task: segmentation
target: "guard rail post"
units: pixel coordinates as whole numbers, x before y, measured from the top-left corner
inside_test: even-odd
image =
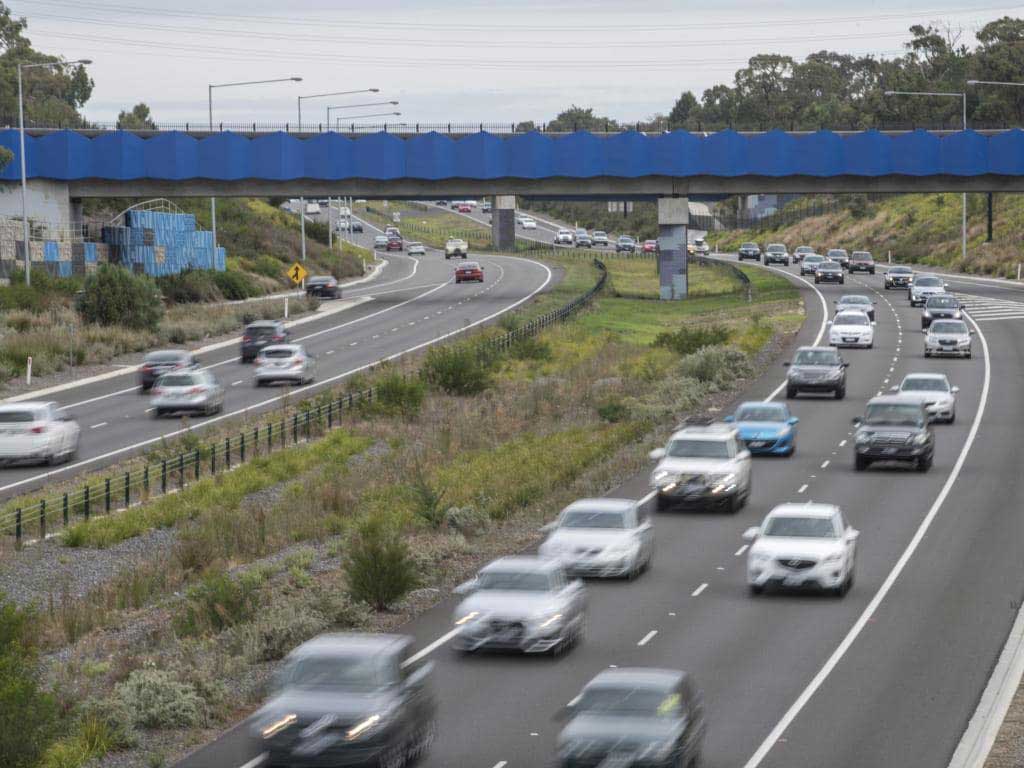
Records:
[[[46,503],[45,499],[40,501],[40,540],[45,542],[46,536]]]
[[[245,459],[246,447],[245,434],[243,431],[240,435],[239,447],[240,457],[240,463],[244,463]]]
[[[85,484],[83,492],[83,497],[84,517],[87,522],[90,517],[90,488],[88,484]]]
[[[167,490],[167,463],[166,459],[162,459],[161,464],[161,494],[166,494]]]
[[[62,508],[63,524],[65,528],[69,526],[69,495],[65,492],[63,495],[62,504]]]
[[[143,484],[144,494],[148,495],[150,488],[149,467],[148,463],[144,466],[143,475]]]
[[[224,451],[225,459],[225,469],[230,471],[231,465],[231,438],[228,436],[225,440],[225,447]]]
[[[214,442],[211,446],[211,475],[215,475],[217,470],[216,458],[217,450],[217,446]]]
[[[109,514],[111,509],[111,479],[107,476],[104,483],[104,510],[106,514]]]
[[[273,422],[271,421],[267,427],[267,450],[268,454],[272,452],[273,448],[273,440],[272,436]]]
[[[22,539],[22,511],[20,507],[15,510],[15,543],[16,549],[21,549]]]
[[[184,487],[184,480],[185,468],[184,453],[179,453],[178,462],[179,490],[182,490]]]
[[[200,451],[198,448],[194,450],[194,478],[197,482],[200,478],[201,460]]]
[[[130,472],[125,472],[124,477],[124,507],[127,509],[130,505]]]

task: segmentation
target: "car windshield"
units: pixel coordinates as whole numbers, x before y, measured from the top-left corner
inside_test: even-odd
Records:
[[[847,295],[849,296],[844,296],[839,300],[839,304],[844,305],[870,305],[872,300],[865,296],[855,295]]]
[[[924,417],[920,407],[912,404],[888,403],[868,403],[864,419],[864,423],[871,425],[911,426],[916,427],[924,427]]]
[[[822,517],[776,516],[769,519],[763,531],[763,536],[811,538],[838,538],[832,518]]]
[[[681,706],[681,698],[679,694],[668,691],[653,690],[649,688],[595,686],[585,690],[574,708],[575,711],[593,715],[660,717],[678,717]]]
[[[307,285],[313,285],[326,284],[330,283],[333,278],[329,277],[312,277],[307,280]]]
[[[928,299],[926,306],[928,308],[956,308],[959,306],[959,302],[956,298],[949,296],[935,296]]]
[[[948,382],[944,379],[936,377],[908,377],[903,382],[901,386],[901,391],[949,392]]]
[[[740,247],[743,249],[749,249],[753,250],[758,248],[757,244],[753,243],[745,243]]]
[[[670,441],[666,452],[667,456],[677,458],[696,458],[725,459],[730,458],[728,444],[722,440],[706,440],[681,438]]]
[[[375,240],[379,242],[383,242],[387,240],[387,236],[377,236],[376,235]]]
[[[905,267],[894,267],[889,270],[889,273],[894,274],[912,274],[912,269]]]
[[[296,351],[285,348],[279,348],[277,349],[267,349],[262,352],[262,356],[266,358],[289,358],[297,354]]]
[[[873,258],[869,252],[855,252],[851,255],[853,259],[862,260],[870,260]]]
[[[159,384],[162,387],[182,387],[191,386],[197,382],[197,378],[187,374],[168,374],[160,377]]]
[[[770,252],[786,252],[786,247],[781,244],[769,244],[766,250]]]
[[[814,249],[809,246],[799,246],[796,250],[796,252],[801,253],[813,253]]]
[[[274,334],[276,330],[274,326],[251,326],[245,330],[246,335],[257,337],[269,336]]]
[[[787,420],[786,410],[779,407],[768,405],[751,405],[749,406],[743,406],[738,409],[736,416],[736,421],[782,422]]]
[[[480,573],[475,586],[479,590],[520,591],[535,592],[548,592],[551,588],[550,579],[546,573],[527,571],[522,572],[497,570]]]
[[[613,529],[622,529],[626,527],[623,513],[612,511],[588,510],[571,510],[564,513],[559,527],[570,528],[590,528]]]
[[[26,410],[5,410],[0,412],[0,423],[26,423],[35,421],[36,414],[34,411]]]
[[[842,313],[836,317],[834,323],[835,325],[852,326],[865,326],[870,324],[870,320],[862,313],[858,312]]]
[[[389,682],[385,660],[376,654],[350,655],[326,655],[298,658],[284,669],[283,682],[287,687],[372,691],[386,686]]]
[[[144,362],[157,364],[176,363],[182,360],[184,356],[182,353],[170,351],[171,352],[155,352],[147,354]]]
[[[602,231],[596,231],[593,233],[594,237],[606,237],[606,233]]]
[[[830,257],[845,257],[848,253],[842,249],[831,249],[826,253]]]
[[[931,332],[935,334],[959,334],[966,335],[968,331],[966,324],[961,321],[938,321],[931,324]]]
[[[837,366],[840,361],[838,355],[835,351],[826,349],[808,349],[804,350],[800,350],[796,353],[793,363],[799,365]]]
[[[820,271],[838,271],[841,269],[839,265],[834,262],[828,261],[820,263],[819,268]]]
[[[818,263],[820,262],[824,262],[824,257],[817,255],[810,255],[805,258],[805,263],[810,264]]]
[[[928,276],[923,276],[918,278],[915,284],[919,287],[941,287],[943,284],[942,280],[936,277]]]
[[[704,238],[695,238],[694,240],[694,244],[697,245],[703,245],[705,242]]]
[[[418,242],[411,242],[408,244],[410,248],[417,247],[422,247],[422,243]]]

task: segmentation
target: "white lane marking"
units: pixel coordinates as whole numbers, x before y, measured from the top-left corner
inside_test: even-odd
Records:
[[[708,586],[708,583],[703,583],[696,589],[691,593],[691,597],[696,597],[705,591]]]
[[[808,486],[807,484],[802,484],[804,485],[801,485],[797,492],[798,494],[802,494],[807,490]]]
[[[675,617],[677,614],[674,612],[670,612],[667,614],[671,617]]]
[[[414,654],[404,661],[401,666],[405,667],[415,663],[446,643],[461,632],[461,627],[456,627],[443,635]]]
[[[497,763],[492,767],[495,768],[505,768],[506,765],[507,767],[507,761],[502,760]]]
[[[397,327],[390,329],[390,332],[397,332],[398,330],[398,328]]]
[[[740,556],[747,550],[749,545],[745,544],[744,543],[734,554],[734,556]]]
[[[722,566],[716,566],[716,570],[719,571],[724,571],[726,567]]]
[[[640,647],[644,646],[648,643],[658,634],[658,630],[652,630],[646,634],[637,644]]]
[[[841,441],[840,441],[838,445],[839,447],[843,447],[847,444],[847,440],[845,439]]]
[[[829,466],[830,462],[830,460],[825,460],[821,465],[820,469],[825,469]]]
[[[243,383],[243,380],[238,380],[231,383],[231,386],[237,386]]]
[[[261,754],[245,763],[238,768],[256,768],[261,765],[266,761],[268,757],[268,753],[261,753]]]
[[[991,368],[987,339],[976,322],[969,318],[982,344],[984,357],[984,379],[978,408],[970,430],[956,461],[945,483],[917,529],[913,537],[880,587],[852,627],[822,667],[745,764],[743,768],[758,768],[771,750],[846,654],[864,628],[871,620],[917,549],[956,482],[978,433],[986,408],[990,388]]]
[[[408,326],[414,326],[416,323],[416,321],[410,321],[408,324]]]
[[[355,342],[351,342],[349,346],[352,347],[356,346],[360,343],[357,341],[353,341]]]
[[[107,425],[109,423],[105,421],[90,426],[90,429],[95,429],[100,428]]]
[[[335,354],[335,350],[328,350],[325,354],[327,355],[331,355]]]
[[[377,339],[381,336],[378,334],[374,334],[372,337],[372,339]]]

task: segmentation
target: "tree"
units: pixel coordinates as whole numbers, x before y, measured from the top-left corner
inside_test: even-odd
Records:
[[[555,119],[548,123],[547,130],[557,132],[617,130],[619,126],[615,121],[608,118],[595,115],[593,108],[585,108],[574,105],[559,114]]]
[[[156,124],[152,119],[148,105],[143,102],[139,102],[129,111],[121,111],[118,116],[117,123],[117,128],[123,130],[144,129],[148,129],[152,130],[156,129]]]
[[[164,309],[163,300],[153,279],[146,275],[136,275],[119,265],[103,264],[98,271],[87,278],[78,306],[79,311],[85,321],[105,325],[121,325],[136,329],[155,330],[163,314]]]
[[[693,129],[700,106],[694,94],[690,91],[685,91],[678,98],[668,116],[668,123],[671,128],[682,128]]]

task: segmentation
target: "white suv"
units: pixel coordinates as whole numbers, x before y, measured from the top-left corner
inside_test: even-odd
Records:
[[[554,238],[554,244],[561,244],[572,245],[574,241],[574,236],[572,231],[567,229],[559,229]]]
[[[735,513],[748,501],[751,491],[751,454],[742,441],[735,427],[727,424],[714,424],[707,426],[685,426],[673,434],[665,448],[652,451],[649,458],[658,462],[650,477],[650,487],[657,492],[657,508],[683,507],[707,509],[721,509]]]
[[[49,465],[72,460],[78,452],[80,430],[76,421],[55,402],[22,402],[0,406],[0,461],[40,461]]]

